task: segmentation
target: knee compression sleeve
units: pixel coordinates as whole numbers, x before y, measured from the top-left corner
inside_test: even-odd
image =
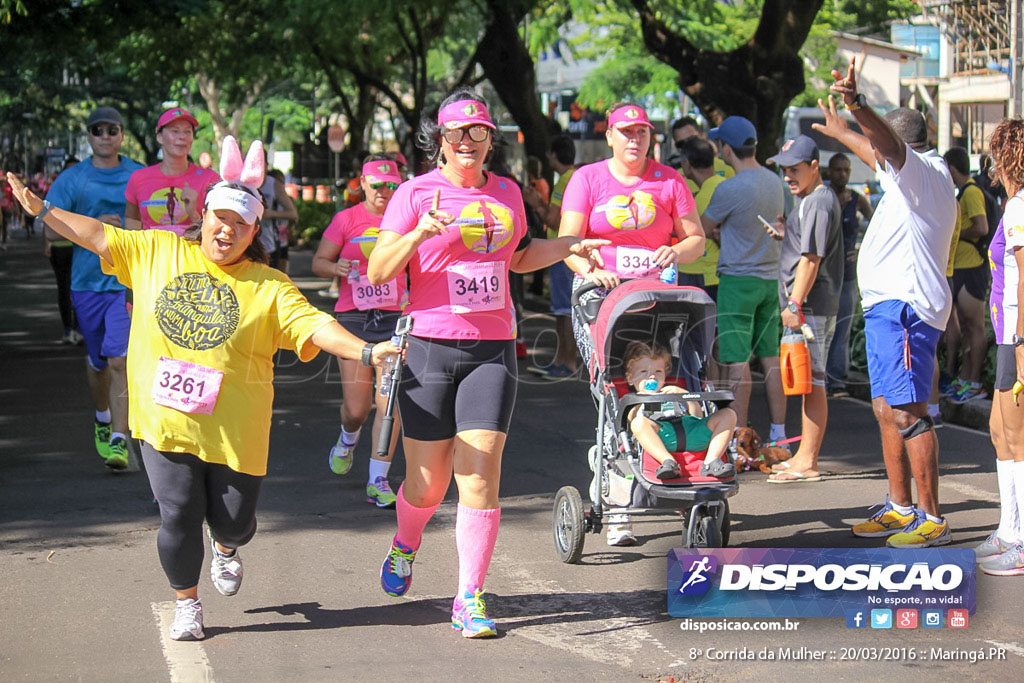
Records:
[[[898,431],[904,440],[909,440],[933,430],[934,424],[932,417],[926,414],[918,419],[908,427]]]

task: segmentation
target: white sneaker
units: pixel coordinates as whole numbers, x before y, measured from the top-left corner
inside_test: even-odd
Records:
[[[610,515],[608,518],[609,521],[606,541],[609,546],[631,546],[636,545],[637,541],[627,516],[623,515]]]
[[[224,556],[218,549],[210,531],[206,529],[210,538],[212,557],[210,570],[212,582],[219,593],[226,596],[233,596],[238,592],[243,576],[243,568],[237,548],[232,556]]]
[[[332,448],[330,452],[329,464],[332,472],[338,475],[342,475],[346,474],[351,470],[354,460],[353,456],[355,448],[355,445],[348,446],[338,441]]]
[[[188,598],[176,601],[174,619],[169,629],[170,638],[177,641],[188,640],[202,640],[205,636],[202,626],[202,605],[198,599]]]

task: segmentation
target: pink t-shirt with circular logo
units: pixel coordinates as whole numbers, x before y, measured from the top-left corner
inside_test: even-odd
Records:
[[[639,181],[629,186],[621,184],[609,171],[609,160],[583,166],[574,172],[564,193],[562,211],[576,211],[587,217],[587,227],[583,237],[608,239],[613,243],[600,249],[606,269],[626,278],[659,277],[661,269],[651,263],[651,257],[657,248],[671,243],[675,219],[688,215],[696,206],[693,196],[680,174],[668,166],[650,159]]]
[[[130,177],[125,192],[127,202],[138,206],[143,229],[163,229],[172,231],[180,236],[190,227],[191,222],[181,195],[182,188],[188,187],[196,192],[197,213],[201,213],[208,189],[221,180],[220,176],[211,169],[203,169],[195,164],[190,164],[186,173],[173,176],[163,175],[158,164],[135,171]]]
[[[516,338],[516,320],[509,285],[509,263],[527,229],[521,192],[514,181],[490,173],[481,188],[459,188],[449,182],[438,169],[402,184],[394,194],[385,212],[380,230],[406,234],[414,228],[422,215],[430,210],[437,189],[441,189],[439,209],[456,217],[443,234],[431,238],[419,245],[410,262],[410,298],[406,313],[414,317],[413,335],[423,338],[505,340]]]
[[[366,209],[363,202],[336,214],[325,231],[322,237],[342,247],[338,257],[358,262],[358,268],[352,270],[347,278],[343,278],[339,284],[339,296],[334,311],[367,310],[373,309],[393,311],[400,311],[406,293],[405,274],[401,274],[390,282],[372,286],[366,276],[369,257],[376,243],[382,216],[374,215]]]

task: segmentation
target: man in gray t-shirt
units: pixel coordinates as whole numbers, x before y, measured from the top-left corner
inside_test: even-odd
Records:
[[[754,156],[758,136],[753,124],[743,117],[731,116],[707,134],[719,144],[721,158],[735,169],[736,175],[719,184],[702,218],[705,234],[720,245],[718,304],[719,355],[724,371],[723,376],[737,399],[730,405],[737,413],[738,425],[746,427],[751,387],[749,360],[752,353],[759,358],[765,373],[766,392],[771,420],[770,440],[785,440],[785,421],[786,405],[779,373],[779,316],[777,296],[779,245],[766,235],[758,216],[771,220],[782,214],[784,203],[784,188],[778,176],[762,167]]]
[[[778,154],[767,161],[781,167],[790,190],[797,200],[784,225],[780,222],[765,230],[782,244],[778,272],[778,296],[782,308],[781,323],[796,335],[809,329],[810,333],[805,340],[809,351],[812,376],[811,392],[803,396],[802,441],[794,457],[769,477],[769,483],[787,483],[820,480],[817,462],[826,427],[828,410],[825,389],[825,361],[834,331],[844,270],[844,255],[840,204],[834,192],[822,182],[819,165],[819,149],[811,138],[801,135],[786,142]]]

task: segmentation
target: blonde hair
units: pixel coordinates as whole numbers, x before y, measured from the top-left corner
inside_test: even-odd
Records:
[[[624,368],[627,376],[628,376],[632,365],[637,361],[643,358],[659,359],[664,360],[666,367],[666,373],[671,369],[671,354],[667,349],[653,342],[649,343],[638,341],[632,341],[627,345],[624,356]]]

